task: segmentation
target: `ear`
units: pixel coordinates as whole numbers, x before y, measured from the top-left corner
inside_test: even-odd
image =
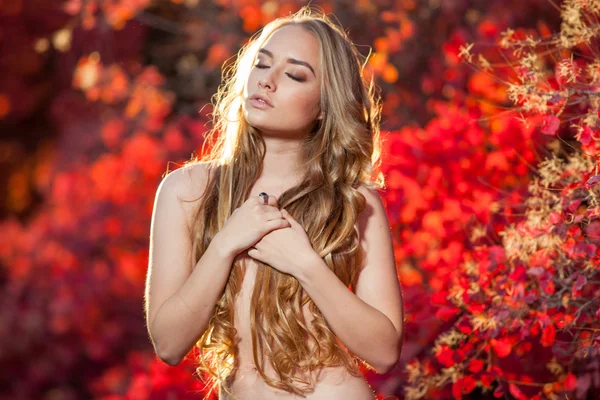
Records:
[[[317,120],[321,120],[325,117],[324,116],[323,112],[320,112],[319,117],[318,115]]]

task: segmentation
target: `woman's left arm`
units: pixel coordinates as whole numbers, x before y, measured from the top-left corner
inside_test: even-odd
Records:
[[[288,212],[282,209],[282,216],[290,222],[291,227],[273,231],[266,235],[247,252],[248,255],[298,279],[303,288],[320,310],[333,332],[350,351],[373,367],[379,373],[386,373],[394,367],[399,358],[403,337],[403,312],[401,292],[394,260],[394,252],[389,224],[380,197],[376,191],[361,187],[357,189],[365,196],[366,205],[358,220],[360,243],[364,255],[363,260],[364,266],[359,275],[354,293],[345,286],[313,249],[304,229]]]
[[[379,373],[386,373],[395,366],[399,358],[403,339],[403,309],[401,292],[394,257],[394,252],[390,228],[381,199],[376,191],[360,186],[359,191],[366,197],[366,206],[358,221],[361,246],[364,252],[364,267],[359,275],[354,294],[349,290],[317,255],[311,263],[296,273],[296,277],[312,300],[318,307],[332,330],[347,348],[370,365]]]

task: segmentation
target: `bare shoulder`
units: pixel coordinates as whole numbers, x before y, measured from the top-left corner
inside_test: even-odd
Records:
[[[205,193],[209,175],[209,169],[206,163],[199,162],[182,167],[169,173],[164,177],[159,186],[157,192],[157,200],[167,202],[172,205],[177,204],[185,211],[186,217],[190,217],[192,212]]]
[[[187,195],[194,196],[201,195],[206,185],[209,169],[206,163],[201,163],[199,162],[182,167],[171,172],[163,178],[162,186],[163,184],[181,195]]]
[[[382,217],[386,219],[385,208],[383,202],[379,193],[377,190],[370,188],[364,185],[360,185],[357,189],[365,198],[365,207],[363,211],[359,216],[358,221],[359,224],[364,224],[370,219],[381,220]]]
[[[381,198],[378,191],[374,189],[370,188],[363,184],[362,184],[356,189],[365,197],[367,204],[372,206],[373,205],[378,204],[383,206]]]
[[[369,241],[372,243],[383,240],[387,243],[390,233],[390,227],[385,207],[379,192],[375,189],[370,188],[364,185],[360,185],[357,189],[365,198],[365,207],[357,219],[356,226],[358,231],[360,243],[365,247]]]

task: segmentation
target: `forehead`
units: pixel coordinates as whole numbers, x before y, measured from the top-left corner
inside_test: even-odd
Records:
[[[292,58],[310,63],[317,72],[319,65],[319,43],[316,37],[311,33],[305,29],[296,25],[287,25],[278,29],[271,34],[262,47],[272,52],[275,58],[279,58],[284,60],[288,58]]]

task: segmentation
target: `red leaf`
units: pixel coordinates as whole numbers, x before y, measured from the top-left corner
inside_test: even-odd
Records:
[[[574,374],[570,373],[569,373],[566,378],[563,384],[565,389],[565,390],[570,391],[576,389],[577,379]]]
[[[600,237],[600,220],[596,220],[591,222],[584,229],[587,236],[594,241],[597,242]],[[591,212],[590,211],[589,207],[586,213],[586,218],[594,218],[594,215],[590,215],[594,212],[599,211],[597,209]]]
[[[542,122],[542,127],[541,132],[547,135],[556,135],[556,133],[559,127],[560,123],[560,122],[559,118],[554,115],[547,115],[543,117]]]
[[[438,309],[436,313],[436,317],[443,320],[443,321],[447,321],[457,315],[460,311],[459,309],[455,307],[444,306],[439,309]]]
[[[490,342],[493,348],[497,355],[501,358],[508,356],[511,353],[512,347],[508,340],[506,339],[492,339]]]
[[[494,381],[494,377],[491,375],[493,374],[485,373],[481,375],[480,379],[484,387],[490,387],[493,381]]]
[[[454,353],[454,351],[444,344],[442,347],[441,345],[441,350],[437,356],[437,360],[445,367],[449,367],[455,364],[454,357],[453,359]]]
[[[436,305],[443,305],[447,304],[448,300],[447,301],[448,292],[446,291],[439,291],[434,293],[431,297],[431,304]]]
[[[590,142],[593,137],[593,133],[590,127],[586,125],[584,128],[579,131],[576,135],[576,139],[582,143],[584,145],[589,145]]]
[[[478,373],[483,368],[484,364],[482,360],[478,359],[472,359],[468,366],[469,371],[473,373]]]
[[[477,382],[472,376],[465,376],[463,380],[463,384],[465,393],[467,394],[471,392],[476,388]]]
[[[574,286],[576,290],[581,290],[587,283],[587,277],[584,275],[579,275],[576,281]]]
[[[543,287],[544,292],[550,295],[554,294],[555,290],[555,285],[553,281],[551,280],[547,282],[547,285]]]
[[[502,171],[509,171],[510,167],[509,163],[505,154],[501,151],[489,153],[486,159],[485,164],[485,168],[490,170],[494,169]]]
[[[460,400],[462,397],[463,384],[463,380],[464,379],[460,378],[453,384],[452,389],[452,393],[454,398],[458,400]]]
[[[474,314],[478,314],[483,312],[485,309],[485,305],[483,304],[470,304],[467,306],[467,310],[471,313]]]
[[[463,319],[463,320],[460,321],[457,327],[458,327],[459,331],[465,334],[470,335],[473,331],[473,330],[468,321]]]
[[[514,269],[514,270],[509,276],[510,279],[514,281],[525,280],[526,278],[526,270],[524,266],[522,265],[517,265]]]
[[[549,324],[551,325],[546,326],[543,331],[541,340],[541,344],[545,347],[547,347],[553,345],[555,341],[556,334],[556,330],[554,326],[555,325]]]
[[[553,211],[549,214],[548,218],[549,222],[554,225],[555,224],[557,224],[563,219],[561,214],[555,211]]]
[[[586,243],[576,243],[571,247],[567,249],[567,254],[571,257],[575,259],[582,258],[591,258],[596,252],[597,248],[594,244]]]
[[[509,383],[509,390],[512,395],[517,399],[520,400],[524,400],[528,398],[520,391],[520,390],[517,386],[511,383],[510,385]]]
[[[504,396],[504,392],[500,386],[499,386],[494,390],[493,395],[496,398],[500,398]]]
[[[590,186],[596,184],[600,182],[600,175],[594,175],[587,180],[585,185]]]

